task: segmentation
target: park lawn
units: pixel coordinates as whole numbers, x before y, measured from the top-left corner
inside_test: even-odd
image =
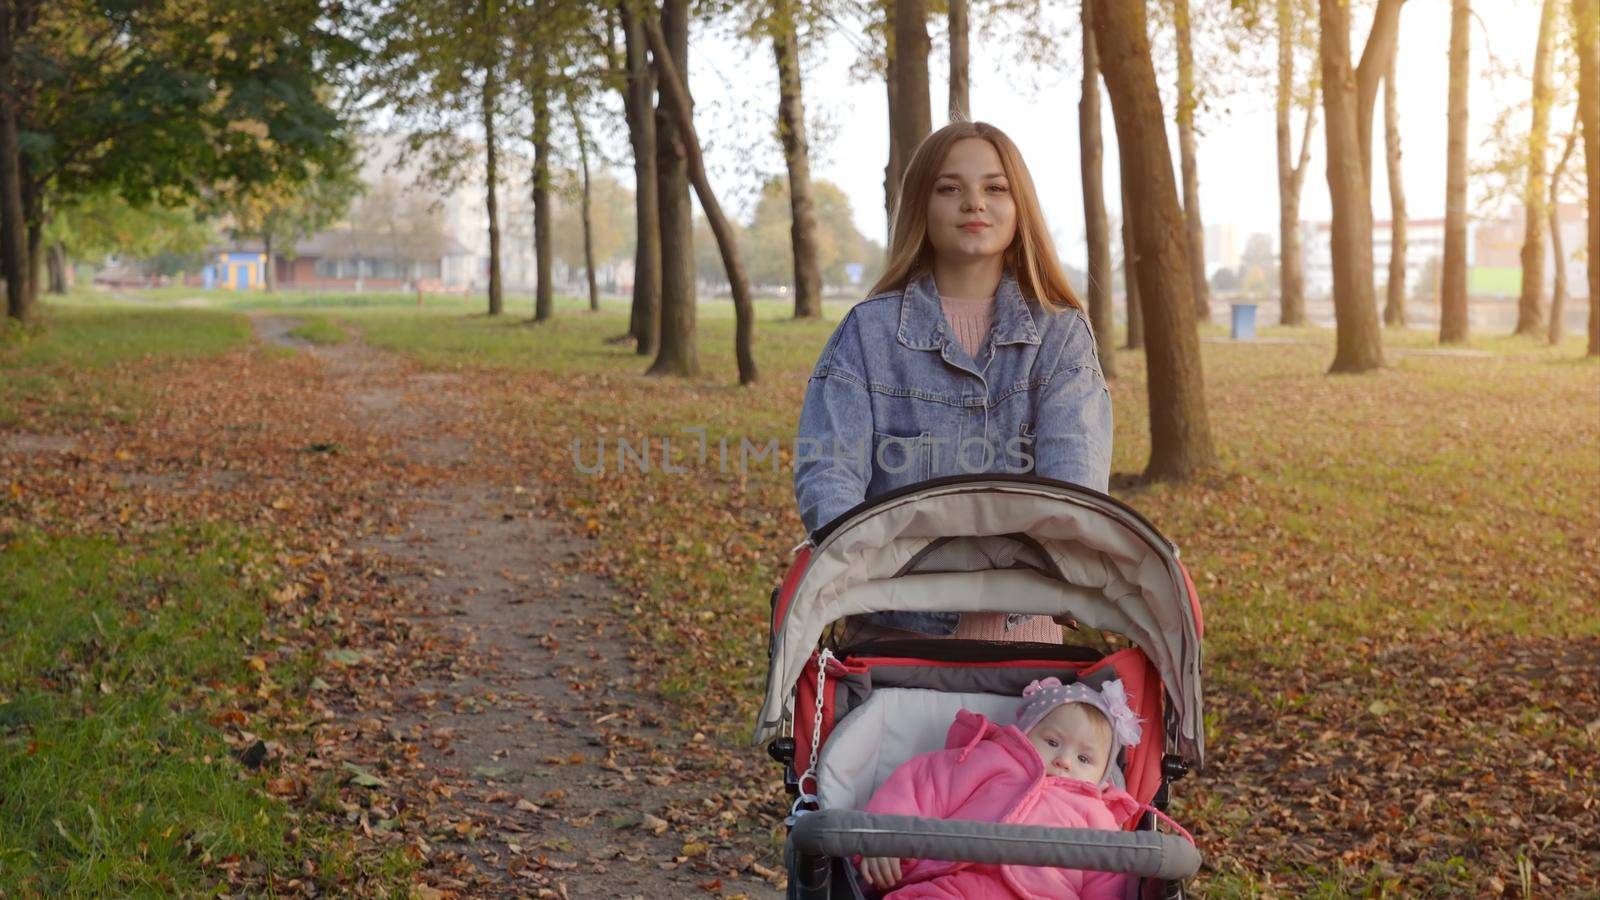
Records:
[[[244,316],[228,312],[147,307],[86,293],[43,305],[39,324],[31,327],[0,324],[0,427],[40,432],[71,431],[113,421],[129,421],[151,401],[137,374],[170,361],[218,354],[248,343],[251,329]]]
[[[176,493],[138,502],[137,478],[160,484],[167,475],[120,472],[151,457],[146,431],[159,431],[157,452],[181,453],[167,428],[164,390],[184,376],[217,382],[213,366],[251,341],[247,318],[235,312],[161,308],[117,298],[77,295],[44,306],[41,327],[9,330],[0,339],[0,576],[0,896],[188,896],[221,892],[294,893],[313,883],[324,890],[402,893],[417,862],[404,852],[356,845],[337,799],[343,771],[314,777],[286,768],[277,749],[253,772],[239,756],[257,740],[290,743],[306,731],[313,712],[304,707],[329,629],[272,615],[288,582],[282,533],[260,520],[235,521],[267,506],[258,499],[224,511],[185,507],[196,500]],[[213,407],[197,428],[244,433]]]
[[[311,861],[328,885],[340,883],[358,868],[402,886],[410,863],[398,854],[374,862],[358,858],[342,830],[334,831],[319,817],[304,817],[272,794],[271,768],[253,773],[236,757],[259,736],[270,741],[293,715],[253,713],[268,696],[304,694],[311,677],[311,656],[278,653],[264,609],[272,583],[268,544],[260,536],[208,525],[129,535],[52,536],[32,529],[8,535],[0,549],[0,891],[10,896],[183,896],[303,879],[302,862]]]
[[[1113,492],[1146,514],[1181,547],[1205,605],[1209,770],[1179,786],[1177,807],[1212,857],[1198,887],[1214,896],[1428,890],[1470,896],[1525,878],[1594,884],[1581,844],[1596,837],[1580,799],[1595,795],[1599,706],[1591,671],[1600,658],[1600,364],[1583,359],[1580,335],[1553,349],[1530,339],[1484,336],[1440,354],[1424,331],[1388,335],[1390,367],[1361,377],[1327,376],[1333,335],[1318,328],[1266,328],[1262,335],[1296,343],[1203,343],[1208,404],[1221,467],[1191,485],[1139,485],[1148,450],[1144,365],[1138,352],[1118,353]],[[756,351],[762,382],[750,390],[735,386],[731,319],[707,314],[700,321],[701,378],[689,381],[641,377],[645,361],[605,339],[626,329],[621,312],[592,315],[567,302],[551,323],[368,310],[348,318],[372,343],[410,354],[427,365],[479,374],[487,401],[484,429],[503,445],[512,476],[524,479],[601,540],[599,568],[625,588],[621,602],[634,605],[645,659],[666,696],[704,713],[695,723],[735,745],[746,736],[763,681],[767,597],[801,532],[794,511],[785,450],[740,471],[739,446],[791,441],[806,378],[832,322],[792,323],[778,305],[763,307]],[[593,467],[596,442],[650,438],[652,472],[618,471],[614,452],[601,475],[582,474],[573,453]],[[661,472],[662,438],[685,473]],[[703,462],[694,451],[701,426],[709,444]]]

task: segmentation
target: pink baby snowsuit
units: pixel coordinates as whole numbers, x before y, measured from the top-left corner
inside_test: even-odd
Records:
[[[1131,795],[1111,785],[1103,788],[1081,781],[1047,774],[1039,754],[1017,726],[997,726],[982,715],[962,710],[948,731],[946,749],[922,754],[900,766],[869,800],[866,812],[1002,823],[1116,830],[1142,807]],[[996,898],[1032,900],[1121,900],[1125,893],[1127,875],[1067,869],[920,860],[902,860],[902,880],[888,896],[898,900],[929,900],[951,898]]]

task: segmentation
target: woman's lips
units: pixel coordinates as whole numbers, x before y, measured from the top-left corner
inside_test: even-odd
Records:
[[[961,229],[972,233],[976,233],[990,227],[988,223],[978,222],[970,222],[960,226]]]

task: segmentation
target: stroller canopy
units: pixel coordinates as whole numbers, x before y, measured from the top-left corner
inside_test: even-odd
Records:
[[[1029,476],[980,475],[938,480],[902,489],[860,506],[819,532],[802,574],[778,601],[765,700],[757,719],[756,744],[775,738],[788,716],[795,683],[826,626],[849,615],[888,610],[1025,613],[1069,616],[1086,626],[1123,635],[1141,648],[1158,669],[1167,694],[1169,748],[1197,768],[1203,761],[1200,671],[1200,611],[1190,580],[1177,558],[1177,549],[1131,508],[1108,496],[1071,484]]]

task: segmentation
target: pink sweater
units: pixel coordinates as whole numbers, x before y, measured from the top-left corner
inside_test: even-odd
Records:
[[[1031,617],[1008,631],[1005,627],[1006,615],[998,613],[967,613],[962,615],[954,638],[1001,641],[1030,641],[1056,644],[1061,642],[1061,628],[1047,617]],[[957,341],[975,361],[990,332],[994,311],[994,298],[960,299],[940,295],[942,309]]]
[[[1046,774],[1042,760],[1022,732],[1015,726],[999,727],[981,715],[962,710],[947,734],[946,749],[919,755],[898,768],[870,799],[866,812],[1058,827],[1116,830],[1142,807],[1123,790]],[[1055,868],[976,864],[930,860],[902,860],[902,882],[887,897],[899,900],[966,898],[1017,900],[1120,900],[1124,895],[1127,875]]]
[[[983,343],[987,338],[991,329],[994,311],[994,298],[972,299],[958,299],[940,295],[941,306],[954,335],[962,347],[975,359]]]

